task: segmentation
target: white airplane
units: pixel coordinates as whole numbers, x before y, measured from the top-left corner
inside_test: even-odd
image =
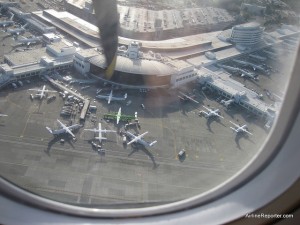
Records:
[[[240,69],[241,75],[241,77],[249,78],[257,81],[258,79],[258,77],[254,74],[249,72],[242,69]]]
[[[83,126],[79,124],[75,124],[67,127],[67,126],[57,119],[57,121],[60,125],[63,128],[56,130],[52,130],[51,128],[47,127],[46,128],[50,133],[54,135],[58,135],[66,133],[70,134],[74,139],[75,137],[76,136],[72,133],[72,129],[73,130],[77,129]]]
[[[25,27],[29,24],[25,24],[24,26],[18,28],[12,29],[7,29],[7,31],[6,32],[11,34],[12,35],[20,35],[20,34],[25,32],[26,31]]]
[[[158,142],[156,140],[150,143],[143,140],[142,137],[146,135],[149,132],[147,131],[144,133],[140,135],[136,136],[133,134],[127,131],[126,130],[126,135],[130,137],[131,138],[133,139],[127,143],[127,145],[132,144],[134,142],[141,144],[146,147],[150,147],[154,145],[156,143]]]
[[[188,96],[189,95],[182,93],[184,92],[178,92],[183,96],[178,96],[179,98],[183,100],[187,100],[187,99],[199,104],[200,103],[193,98],[194,97]]]
[[[116,122],[118,125],[121,117],[121,107],[120,107],[116,116]]]
[[[246,124],[241,126],[240,126],[236,124],[231,121],[228,122],[232,123],[235,127],[236,128],[230,127],[230,128],[237,133],[247,133],[251,135],[254,135],[247,130],[247,126]]]
[[[234,99],[230,99],[228,100],[221,100],[220,104],[221,103],[222,104],[226,107],[228,107],[235,102]]]
[[[3,21],[0,22],[0,26],[4,27],[13,25],[15,22],[13,20],[14,15],[15,14],[11,13],[11,18],[10,16],[9,20]]]
[[[0,117],[5,117],[9,115],[4,114],[0,114]]]
[[[28,89],[31,91],[35,91],[39,92],[35,95],[40,97],[40,99],[42,99],[47,95],[44,93],[48,93],[50,92],[54,93],[58,91],[51,91],[46,89],[46,85],[44,85],[42,89]]]
[[[203,106],[208,112],[202,110],[199,112],[204,114],[206,118],[209,118],[217,116],[218,117],[223,118],[225,117],[222,117],[219,113],[220,110],[218,109],[213,110],[204,106]]]
[[[14,21],[8,21],[10,20],[6,21],[2,21],[0,22],[0,26],[4,27],[13,25],[14,23]]]
[[[83,129],[86,131],[91,131],[95,133],[98,133],[98,136],[94,138],[97,140],[99,140],[100,143],[102,140],[108,139],[104,137],[103,138],[102,133],[115,132],[117,131],[111,130],[102,130],[101,125],[101,123],[99,123],[99,125],[98,129],[94,128],[95,129]]]
[[[113,97],[113,91],[112,89],[109,95],[97,95],[96,98],[101,99],[106,99],[108,102],[109,105],[111,101],[123,101],[127,99],[127,93],[125,93],[124,97]]]
[[[28,46],[31,44],[33,44],[41,42],[42,38],[41,37],[37,37],[33,36],[35,37],[30,37],[28,38],[24,37],[16,39],[17,42],[21,44],[26,44]]]

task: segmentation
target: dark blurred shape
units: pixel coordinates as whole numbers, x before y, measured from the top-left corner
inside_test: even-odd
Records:
[[[116,0],[93,0],[94,8],[101,39],[101,43],[104,53],[106,60],[107,67],[105,73],[105,78],[110,79],[114,72],[116,61],[116,54],[118,46],[118,42],[119,20],[119,15],[117,11],[117,5]]]

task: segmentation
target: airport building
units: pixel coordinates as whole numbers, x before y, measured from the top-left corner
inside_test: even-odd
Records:
[[[246,46],[250,46],[255,45],[262,41],[262,37],[264,30],[265,29],[258,24],[258,23],[253,22],[251,23],[244,24],[240,25],[237,25],[232,28],[232,31],[230,39],[232,42],[238,45]]]
[[[233,100],[234,103],[239,105],[244,108],[248,111],[258,116],[259,117],[263,118],[267,121],[274,119],[279,109],[274,105],[272,106],[264,102],[259,94],[247,88],[242,84],[230,78],[229,74],[228,74],[222,70],[219,70],[214,72],[205,68],[203,68],[198,71],[199,75],[197,78],[198,83],[202,86],[206,87],[216,93],[223,97],[227,100]]]
[[[287,38],[293,38],[299,36],[299,31],[292,26],[285,26],[281,28],[281,32],[275,31],[269,34],[273,40],[262,43],[263,28],[256,24],[247,24],[236,26],[231,30],[231,41],[237,44],[251,46],[256,43],[255,48],[241,50],[229,43],[216,37],[220,32],[195,35],[163,41],[143,41],[139,42],[123,37],[119,37],[120,48],[119,46],[115,73],[111,79],[107,80],[103,74],[106,65],[105,58],[101,51],[97,27],[67,12],[58,12],[54,10],[47,10],[33,13],[35,19],[66,33],[76,39],[87,48],[80,48],[78,43],[69,43],[64,39],[56,37],[55,34],[43,34],[44,41],[50,43],[46,47],[9,54],[4,56],[4,64],[0,64],[0,87],[16,80],[39,75],[43,75],[56,70],[74,67],[82,74],[91,76],[124,88],[177,88],[190,82],[198,80],[201,84],[215,91],[229,100],[233,101],[257,115],[268,119],[273,110],[259,99],[259,95],[229,78],[229,74],[221,75],[207,69],[209,67],[213,68],[218,63],[231,59],[279,44]]]
[[[161,61],[159,57],[155,56],[151,58],[145,57],[139,50],[139,44],[136,42],[132,42],[126,50],[120,50],[117,59],[114,75],[109,81],[113,82],[120,85],[126,85],[138,88],[142,87],[155,88],[167,88],[170,86],[171,76],[175,74],[175,70]],[[98,77],[105,78],[103,74],[106,66],[105,58],[103,54],[98,54],[100,55],[94,57],[89,60],[90,64],[90,73]]]
[[[197,76],[197,71],[192,65],[182,60],[172,60],[168,58],[163,58],[160,54],[151,52],[145,54],[140,51],[140,44],[134,40],[128,47],[122,46],[118,49],[118,55],[114,74],[112,78],[108,80],[105,79],[104,72],[106,64],[104,55],[97,49],[89,49],[80,51],[75,54],[74,61],[74,65],[77,70],[83,74],[90,74],[94,77],[102,79],[115,85],[134,88],[175,88],[195,80]]]
[[[120,15],[120,35],[124,37],[142,40],[159,40],[168,39],[174,36],[178,37],[201,33],[214,31],[223,29],[234,23],[234,18],[224,9],[208,7],[204,8],[190,8],[179,10],[159,10],[157,11],[139,8],[118,5],[118,11]],[[69,0],[65,2],[66,11],[78,16],[84,20],[96,25],[96,20],[94,14],[94,10],[90,1],[79,1]]]
[[[73,67],[73,57],[76,51],[76,49],[72,44],[65,41],[56,43],[50,44],[45,47],[24,51],[16,52],[8,55],[4,55],[4,64],[0,64],[0,88],[8,84],[17,80],[25,79],[36,76],[43,75],[56,71],[65,69]]]

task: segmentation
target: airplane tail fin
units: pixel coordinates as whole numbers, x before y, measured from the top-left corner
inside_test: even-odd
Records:
[[[154,141],[149,144],[150,147],[157,143],[157,140]]]
[[[52,135],[53,133],[53,132],[51,128],[47,127],[46,128]]]

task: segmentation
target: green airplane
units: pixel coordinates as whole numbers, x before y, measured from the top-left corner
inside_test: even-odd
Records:
[[[118,112],[114,113],[112,113],[104,114],[104,119],[111,120],[116,120],[117,122],[118,125],[119,121],[121,121],[128,122],[136,118],[136,116],[125,115],[121,115],[121,107],[120,107]]]

